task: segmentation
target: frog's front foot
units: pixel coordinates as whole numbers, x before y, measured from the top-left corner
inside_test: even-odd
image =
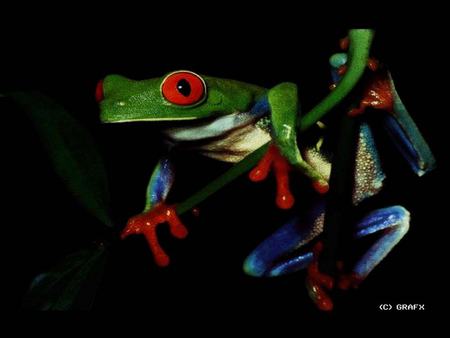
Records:
[[[281,209],[289,209],[294,205],[295,200],[290,190],[289,183],[289,172],[291,171],[292,167],[288,161],[280,152],[276,145],[272,144],[266,153],[254,169],[249,173],[249,177],[253,182],[257,182],[265,180],[270,170],[273,168],[276,181],[277,190],[276,195],[276,205]],[[326,194],[329,188],[328,182],[315,172],[306,162],[302,162],[300,170],[312,179],[312,186],[315,190],[315,191],[321,194]]]
[[[295,201],[289,187],[289,172],[291,167],[287,160],[281,155],[277,147],[271,144],[267,152],[253,170],[249,173],[249,177],[253,182],[257,182],[265,180],[271,168],[273,168],[276,180],[277,187],[276,200],[277,206],[282,209],[288,209],[292,207]]]
[[[186,237],[188,233],[187,229],[182,223],[176,213],[175,207],[161,203],[149,211],[140,214],[130,218],[125,228],[120,235],[122,239],[134,234],[143,234],[147,240],[154,257],[155,263],[159,266],[167,266],[170,262],[170,258],[161,247],[158,240],[156,229],[159,224],[168,222],[171,234],[175,237],[181,239]]]
[[[314,302],[319,309],[325,311],[331,311],[333,308],[333,302],[324,289],[331,290],[335,284],[333,278],[319,271],[318,263],[318,259],[319,255],[323,248],[323,244],[320,242],[318,242],[313,249],[314,259],[308,267],[306,281],[306,286],[310,297]]]

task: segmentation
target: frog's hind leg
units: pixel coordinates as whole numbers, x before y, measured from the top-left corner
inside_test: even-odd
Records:
[[[324,203],[320,202],[313,209],[306,217],[294,217],[264,241],[246,258],[243,268],[246,274],[256,277],[272,277],[295,272],[305,268],[313,261],[313,251],[308,251],[301,253],[297,251],[321,233],[323,229],[324,209]]]
[[[409,212],[403,206],[392,206],[386,208],[375,210],[363,218],[356,226],[355,237],[358,239],[373,234],[381,232],[381,236],[357,262],[353,268],[351,274],[347,276],[343,276],[338,284],[342,289],[346,289],[350,287],[355,287],[366,278],[369,273],[382,261],[407,232],[409,228],[410,218]]]

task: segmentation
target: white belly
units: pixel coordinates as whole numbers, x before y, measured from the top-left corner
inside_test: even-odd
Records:
[[[231,131],[224,137],[214,139],[207,143],[199,146],[199,152],[206,156],[225,162],[239,162],[246,156],[271,140],[271,137],[269,132],[258,127],[252,123],[248,125]]]
[[[258,126],[258,120],[261,116],[237,112],[232,114],[220,117],[212,121],[202,122],[193,125],[168,129],[164,132],[175,144],[179,144],[189,149],[195,149],[200,153],[211,158],[226,162],[237,162],[241,160],[246,156],[266,143],[270,141],[271,137],[269,132],[263,123]]]

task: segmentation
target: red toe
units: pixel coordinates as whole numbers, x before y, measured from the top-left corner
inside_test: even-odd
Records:
[[[172,235],[177,238],[185,238],[188,233],[187,229],[178,217],[174,206],[169,206],[164,204],[160,204],[151,210],[133,217],[129,220],[126,227],[121,234],[121,238],[123,239],[132,234],[143,234],[146,238],[151,251],[154,257],[155,263],[159,266],[167,266],[170,262],[170,258],[162,248],[159,243],[157,235],[156,229],[159,224],[167,222],[169,224],[169,228]]]

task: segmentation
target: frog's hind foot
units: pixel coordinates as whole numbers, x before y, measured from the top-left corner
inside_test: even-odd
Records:
[[[308,273],[305,282],[308,293],[310,297],[318,308],[323,311],[330,311],[334,308],[333,302],[331,298],[328,294],[326,290],[331,290],[334,286],[334,279],[330,276],[319,271],[318,258],[323,248],[323,242],[317,242],[313,250],[314,256],[313,260],[308,267]]]

